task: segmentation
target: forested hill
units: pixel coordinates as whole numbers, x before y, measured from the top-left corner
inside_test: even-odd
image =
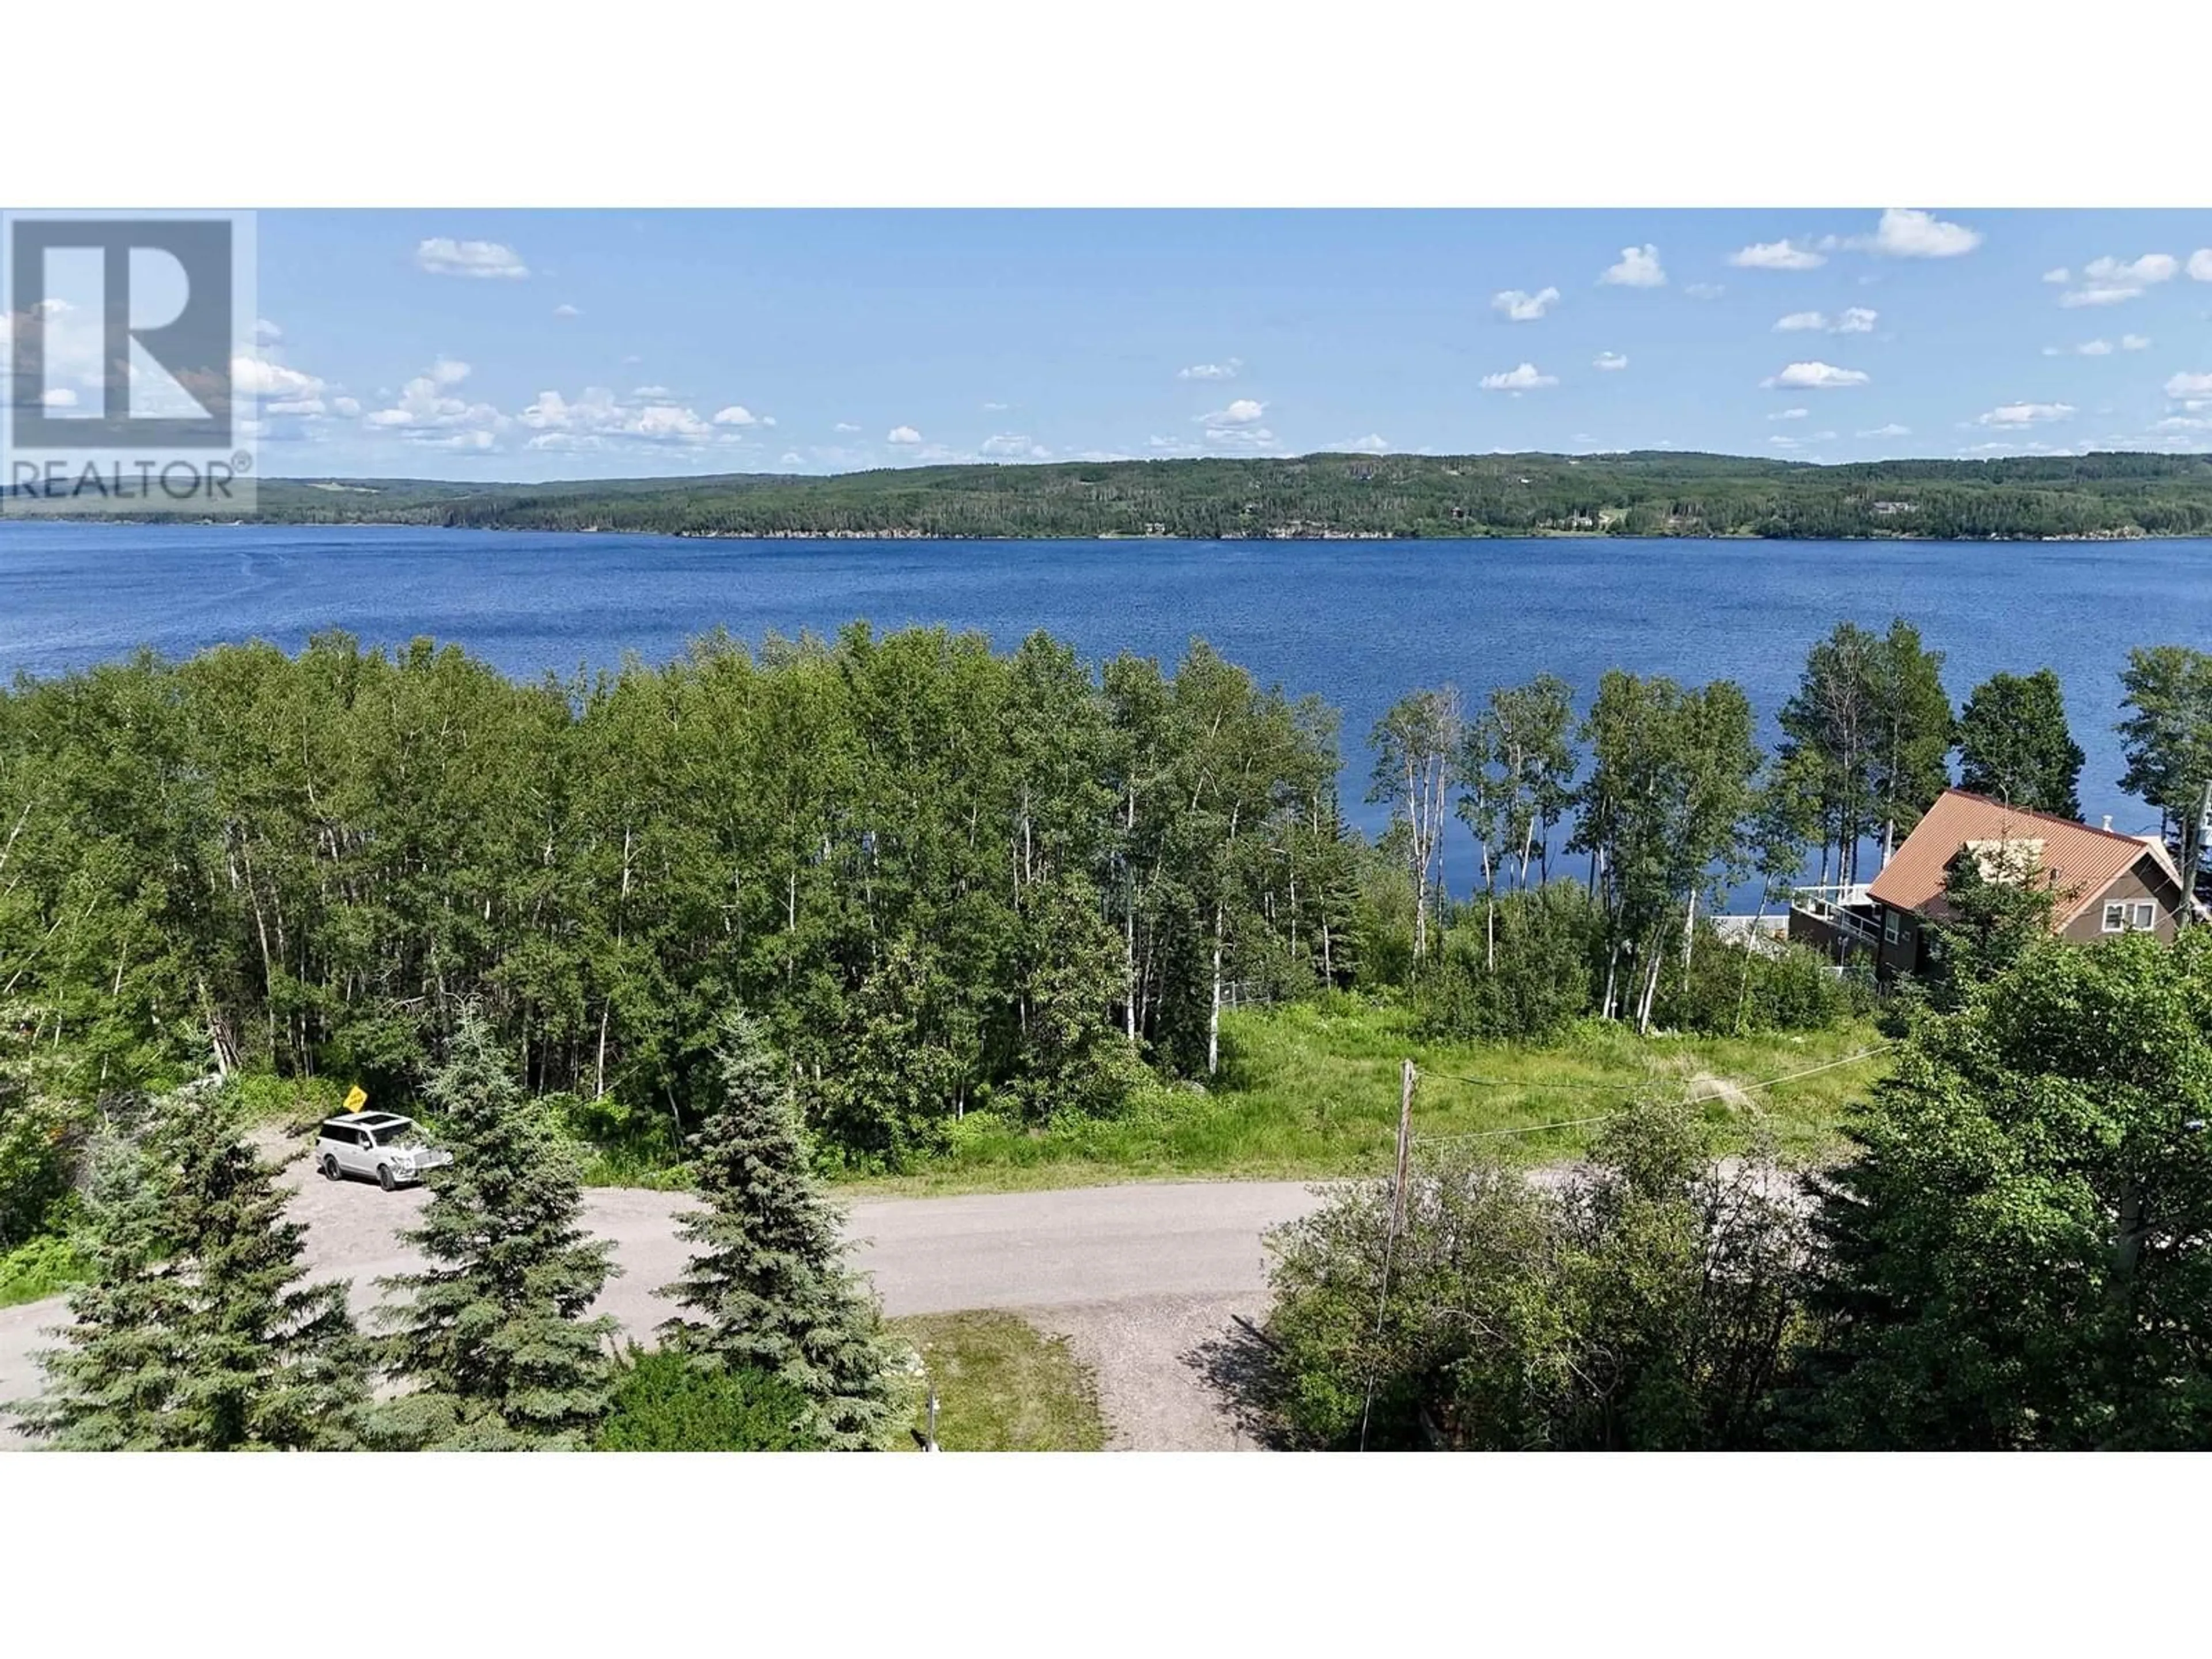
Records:
[[[1197,538],[1452,537],[1556,533],[1789,538],[2092,538],[2212,534],[2212,457],[2117,453],[1978,461],[1913,460],[1827,466],[1708,454],[1638,452],[1607,455],[1358,456],[963,465],[877,471],[822,477],[764,474],[520,485],[362,480],[263,480],[261,516],[289,522],[393,522],[460,527],[618,531],[702,535],[1050,538],[1154,535]]]

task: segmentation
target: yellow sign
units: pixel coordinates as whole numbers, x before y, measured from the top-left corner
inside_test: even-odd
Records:
[[[364,1091],[357,1085],[349,1089],[343,1103],[343,1112],[349,1114],[356,1112],[366,1106],[368,1097]]]

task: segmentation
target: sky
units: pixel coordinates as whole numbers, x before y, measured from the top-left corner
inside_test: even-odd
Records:
[[[522,480],[760,471],[819,473],[918,464],[1297,453],[1691,449],[1809,461],[2212,448],[2212,212],[1898,210],[1746,211],[284,211],[258,215],[258,335],[240,368],[256,398],[263,474]]]

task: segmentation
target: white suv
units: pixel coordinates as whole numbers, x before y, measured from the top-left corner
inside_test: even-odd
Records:
[[[386,1191],[416,1180],[428,1169],[452,1163],[452,1153],[428,1146],[417,1125],[410,1119],[385,1112],[361,1111],[326,1120],[319,1128],[316,1151],[318,1166],[326,1179],[336,1182],[349,1175],[373,1176]]]

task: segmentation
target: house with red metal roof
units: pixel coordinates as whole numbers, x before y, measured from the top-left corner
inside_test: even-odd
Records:
[[[2140,930],[2172,940],[2185,901],[2185,886],[2172,856],[2158,836],[2135,836],[2015,806],[1985,796],[1951,788],[1940,796],[1873,880],[1852,888],[1803,888],[1793,897],[1789,936],[1842,957],[1869,957],[1884,979],[1925,967],[1929,923],[1947,915],[1946,870],[1963,849],[1972,854],[1989,878],[2034,882],[2054,894],[2053,932],[2079,944]]]

